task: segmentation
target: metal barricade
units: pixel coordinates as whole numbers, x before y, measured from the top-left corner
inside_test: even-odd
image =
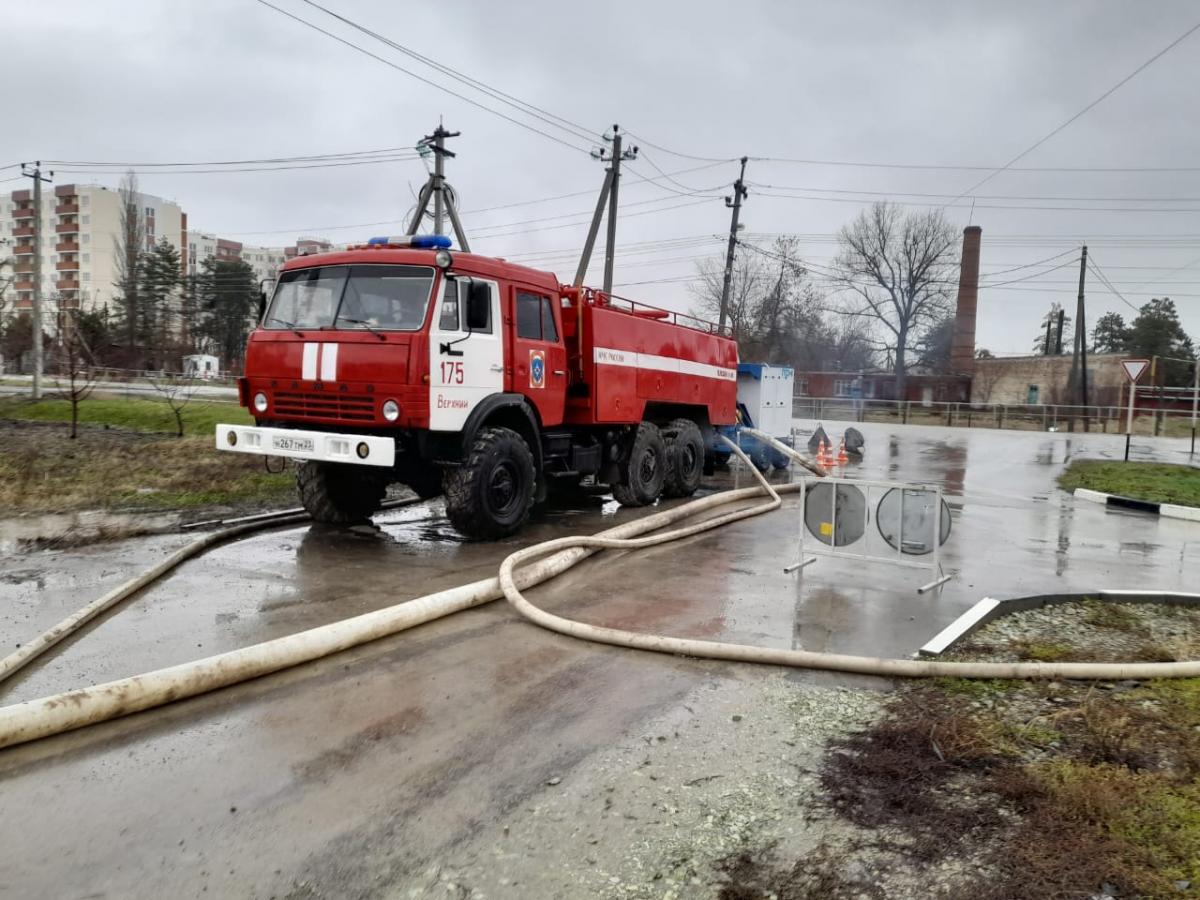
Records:
[[[931,570],[934,579],[916,590],[920,594],[946,583],[952,577],[942,569],[940,548],[949,535],[951,522],[940,485],[864,480],[829,477],[817,480],[803,479],[800,497],[799,561],[784,568],[787,573],[795,572],[817,561],[817,554],[846,559],[885,563]],[[873,509],[879,537],[893,552],[872,551],[869,531]],[[891,519],[896,506],[894,529],[890,521],[885,525],[880,513]],[[813,500],[814,491],[822,493],[828,488],[828,507],[823,495]],[[927,511],[928,501],[932,498],[932,510]],[[806,530],[812,535],[806,541]],[[910,533],[905,535],[906,522]]]

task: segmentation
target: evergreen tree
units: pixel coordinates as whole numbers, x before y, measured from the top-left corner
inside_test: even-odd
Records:
[[[1147,358],[1156,356],[1187,360],[1195,359],[1195,350],[1191,340],[1182,327],[1173,301],[1167,298],[1151,300],[1142,306],[1138,315],[1130,325],[1127,349],[1130,353]],[[1164,366],[1162,383],[1167,386],[1188,386],[1191,382],[1193,367],[1185,362],[1167,362]]]
[[[1110,353],[1125,352],[1129,339],[1129,329],[1120,313],[1111,312],[1103,315],[1097,320],[1092,333],[1092,353]]]
[[[201,273],[195,277],[195,297],[199,319],[198,327],[205,349],[218,355],[223,369],[240,369],[244,355],[248,335],[253,325],[253,317],[257,310],[259,291],[252,267],[240,260],[219,260],[210,257],[204,261]]]
[[[146,351],[153,368],[162,367],[173,342],[177,295],[181,280],[179,252],[163,237],[151,251],[143,254],[139,268],[139,276],[137,320],[137,337]]]

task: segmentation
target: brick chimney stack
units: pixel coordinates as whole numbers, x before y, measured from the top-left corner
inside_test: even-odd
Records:
[[[969,375],[973,373],[975,361],[975,342],[981,239],[982,229],[978,226],[968,226],[964,231],[959,283],[951,353],[951,370],[954,374]]]

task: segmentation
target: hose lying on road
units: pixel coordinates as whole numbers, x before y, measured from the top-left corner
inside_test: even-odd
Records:
[[[208,692],[327,656],[505,596],[524,617],[550,630],[596,642],[673,654],[896,677],[1061,678],[1108,680],[1200,676],[1200,662],[1146,663],[965,663],[881,658],[769,648],[641,634],[572,621],[536,608],[520,592],[556,576],[600,549],[634,549],[662,544],[779,508],[782,494],[800,490],[799,483],[773,486],[757,474],[761,486],[718,493],[607,530],[595,536],[558,539],[515,552],[503,561],[499,577],[480,581],[231,652],[121,680],[0,708],[0,748],[24,743]],[[770,498],[766,503],[725,513],[669,532],[650,534],[678,521],[730,504],[761,497],[763,486]],[[780,452],[796,453],[779,443]],[[744,461],[745,455],[731,445]]]
[[[185,562],[213,546],[255,532],[308,521],[310,517],[308,513],[301,511],[290,511],[286,514],[256,516],[250,521],[207,534],[177,550],[160,562],[133,579],[123,583],[53,626],[9,655],[0,660],[0,683],[6,679],[95,618],[164,576]],[[421,502],[417,498],[384,503],[384,508],[390,509]]]

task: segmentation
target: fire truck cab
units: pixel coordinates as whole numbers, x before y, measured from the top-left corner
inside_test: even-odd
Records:
[[[553,274],[485,256],[450,251],[447,237],[377,238],[366,245],[294,259],[285,264],[257,328],[250,334],[239,398],[256,420],[256,426],[217,425],[218,449],[298,459],[298,489],[304,506],[319,521],[345,523],[362,520],[378,510],[389,483],[403,482],[424,498],[444,492],[448,516],[456,528],[472,537],[495,538],[514,533],[555,483],[577,484],[590,475],[625,505],[650,505],[660,496],[687,496],[699,487],[711,427],[735,422],[737,346],[708,323],[579,288],[562,286]]]

